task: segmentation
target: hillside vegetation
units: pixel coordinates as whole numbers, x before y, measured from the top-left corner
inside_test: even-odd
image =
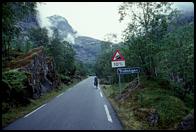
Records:
[[[172,3],[164,2],[137,2],[133,3],[129,2],[124,2],[119,8],[120,20],[129,19],[129,24],[123,33],[124,41],[119,47],[114,47],[105,49],[103,48],[102,53],[96,63],[95,69],[101,83],[109,86],[105,86],[105,92],[110,98],[117,110],[119,115],[123,121],[126,129],[190,129],[189,125],[193,127],[191,123],[193,123],[194,117],[194,70],[194,13],[190,12],[187,14],[171,7]],[[136,89],[132,94],[131,90],[123,91],[125,96],[123,100],[119,97],[119,93],[117,69],[111,67],[111,59],[114,53],[118,49],[125,59],[126,67],[140,67],[143,79],[141,81],[141,88]],[[153,116],[148,118],[157,118],[157,112],[160,117],[160,119],[155,120],[156,127],[149,127],[149,125],[144,117],[149,114],[150,112]],[[129,83],[134,80],[135,76],[134,74],[130,75],[125,75],[120,79],[124,83]],[[188,114],[192,116],[185,121],[184,117],[189,117]],[[135,11],[135,6],[139,10]],[[181,122],[181,126],[176,125]]]

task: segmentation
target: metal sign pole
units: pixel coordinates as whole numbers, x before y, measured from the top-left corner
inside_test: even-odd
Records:
[[[130,68],[118,68],[117,71],[118,76],[119,80],[119,87],[120,97],[122,92],[121,83],[121,75],[128,74],[137,74],[138,84],[140,83],[140,76],[139,78],[140,68],[138,67],[134,67]]]
[[[119,75],[119,83],[120,93],[120,97],[121,95],[121,84],[120,77],[120,73]]]

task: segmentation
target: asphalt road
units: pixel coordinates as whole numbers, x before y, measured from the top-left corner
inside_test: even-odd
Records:
[[[41,106],[23,117],[19,119],[7,126],[4,130],[118,130],[122,129],[121,123],[119,121],[113,109],[104,95],[101,89],[95,89],[93,83],[94,77],[92,76],[82,81],[65,92],[60,94],[51,101]]]

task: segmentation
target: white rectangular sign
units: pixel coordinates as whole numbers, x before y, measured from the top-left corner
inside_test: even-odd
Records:
[[[125,61],[112,61],[112,68],[119,67],[125,67]]]

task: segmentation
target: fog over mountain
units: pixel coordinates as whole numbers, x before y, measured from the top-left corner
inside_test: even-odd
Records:
[[[81,32],[76,29],[73,29],[72,25],[73,24],[68,22],[70,21],[66,19],[66,17],[58,15],[54,15],[47,17],[47,18],[40,21],[40,23],[41,27],[45,27],[47,28],[49,32],[49,36],[53,35],[52,34],[52,30],[56,27],[59,32],[60,36],[61,39],[69,42],[72,44],[73,44],[74,49],[76,52],[76,59],[84,62],[91,63],[95,61],[97,59],[96,58],[101,51],[101,41],[97,39],[95,39],[91,36],[79,36],[78,33]],[[177,22],[179,25],[180,26],[181,24],[189,22],[194,21],[194,7],[193,3],[181,2],[175,2],[173,6],[173,7],[178,9],[181,10],[182,15],[178,18],[177,17]]]
[[[58,30],[60,38],[63,41],[67,41],[72,44],[74,49],[76,53],[75,58],[76,56],[76,59],[81,61],[85,63],[95,63],[97,57],[101,51],[101,41],[90,37],[84,36],[78,36],[77,32],[76,30],[72,28],[71,24],[63,17],[58,15],[52,15],[54,16],[47,17],[47,24],[46,28],[49,30],[49,34],[51,37],[54,28],[56,28]]]

